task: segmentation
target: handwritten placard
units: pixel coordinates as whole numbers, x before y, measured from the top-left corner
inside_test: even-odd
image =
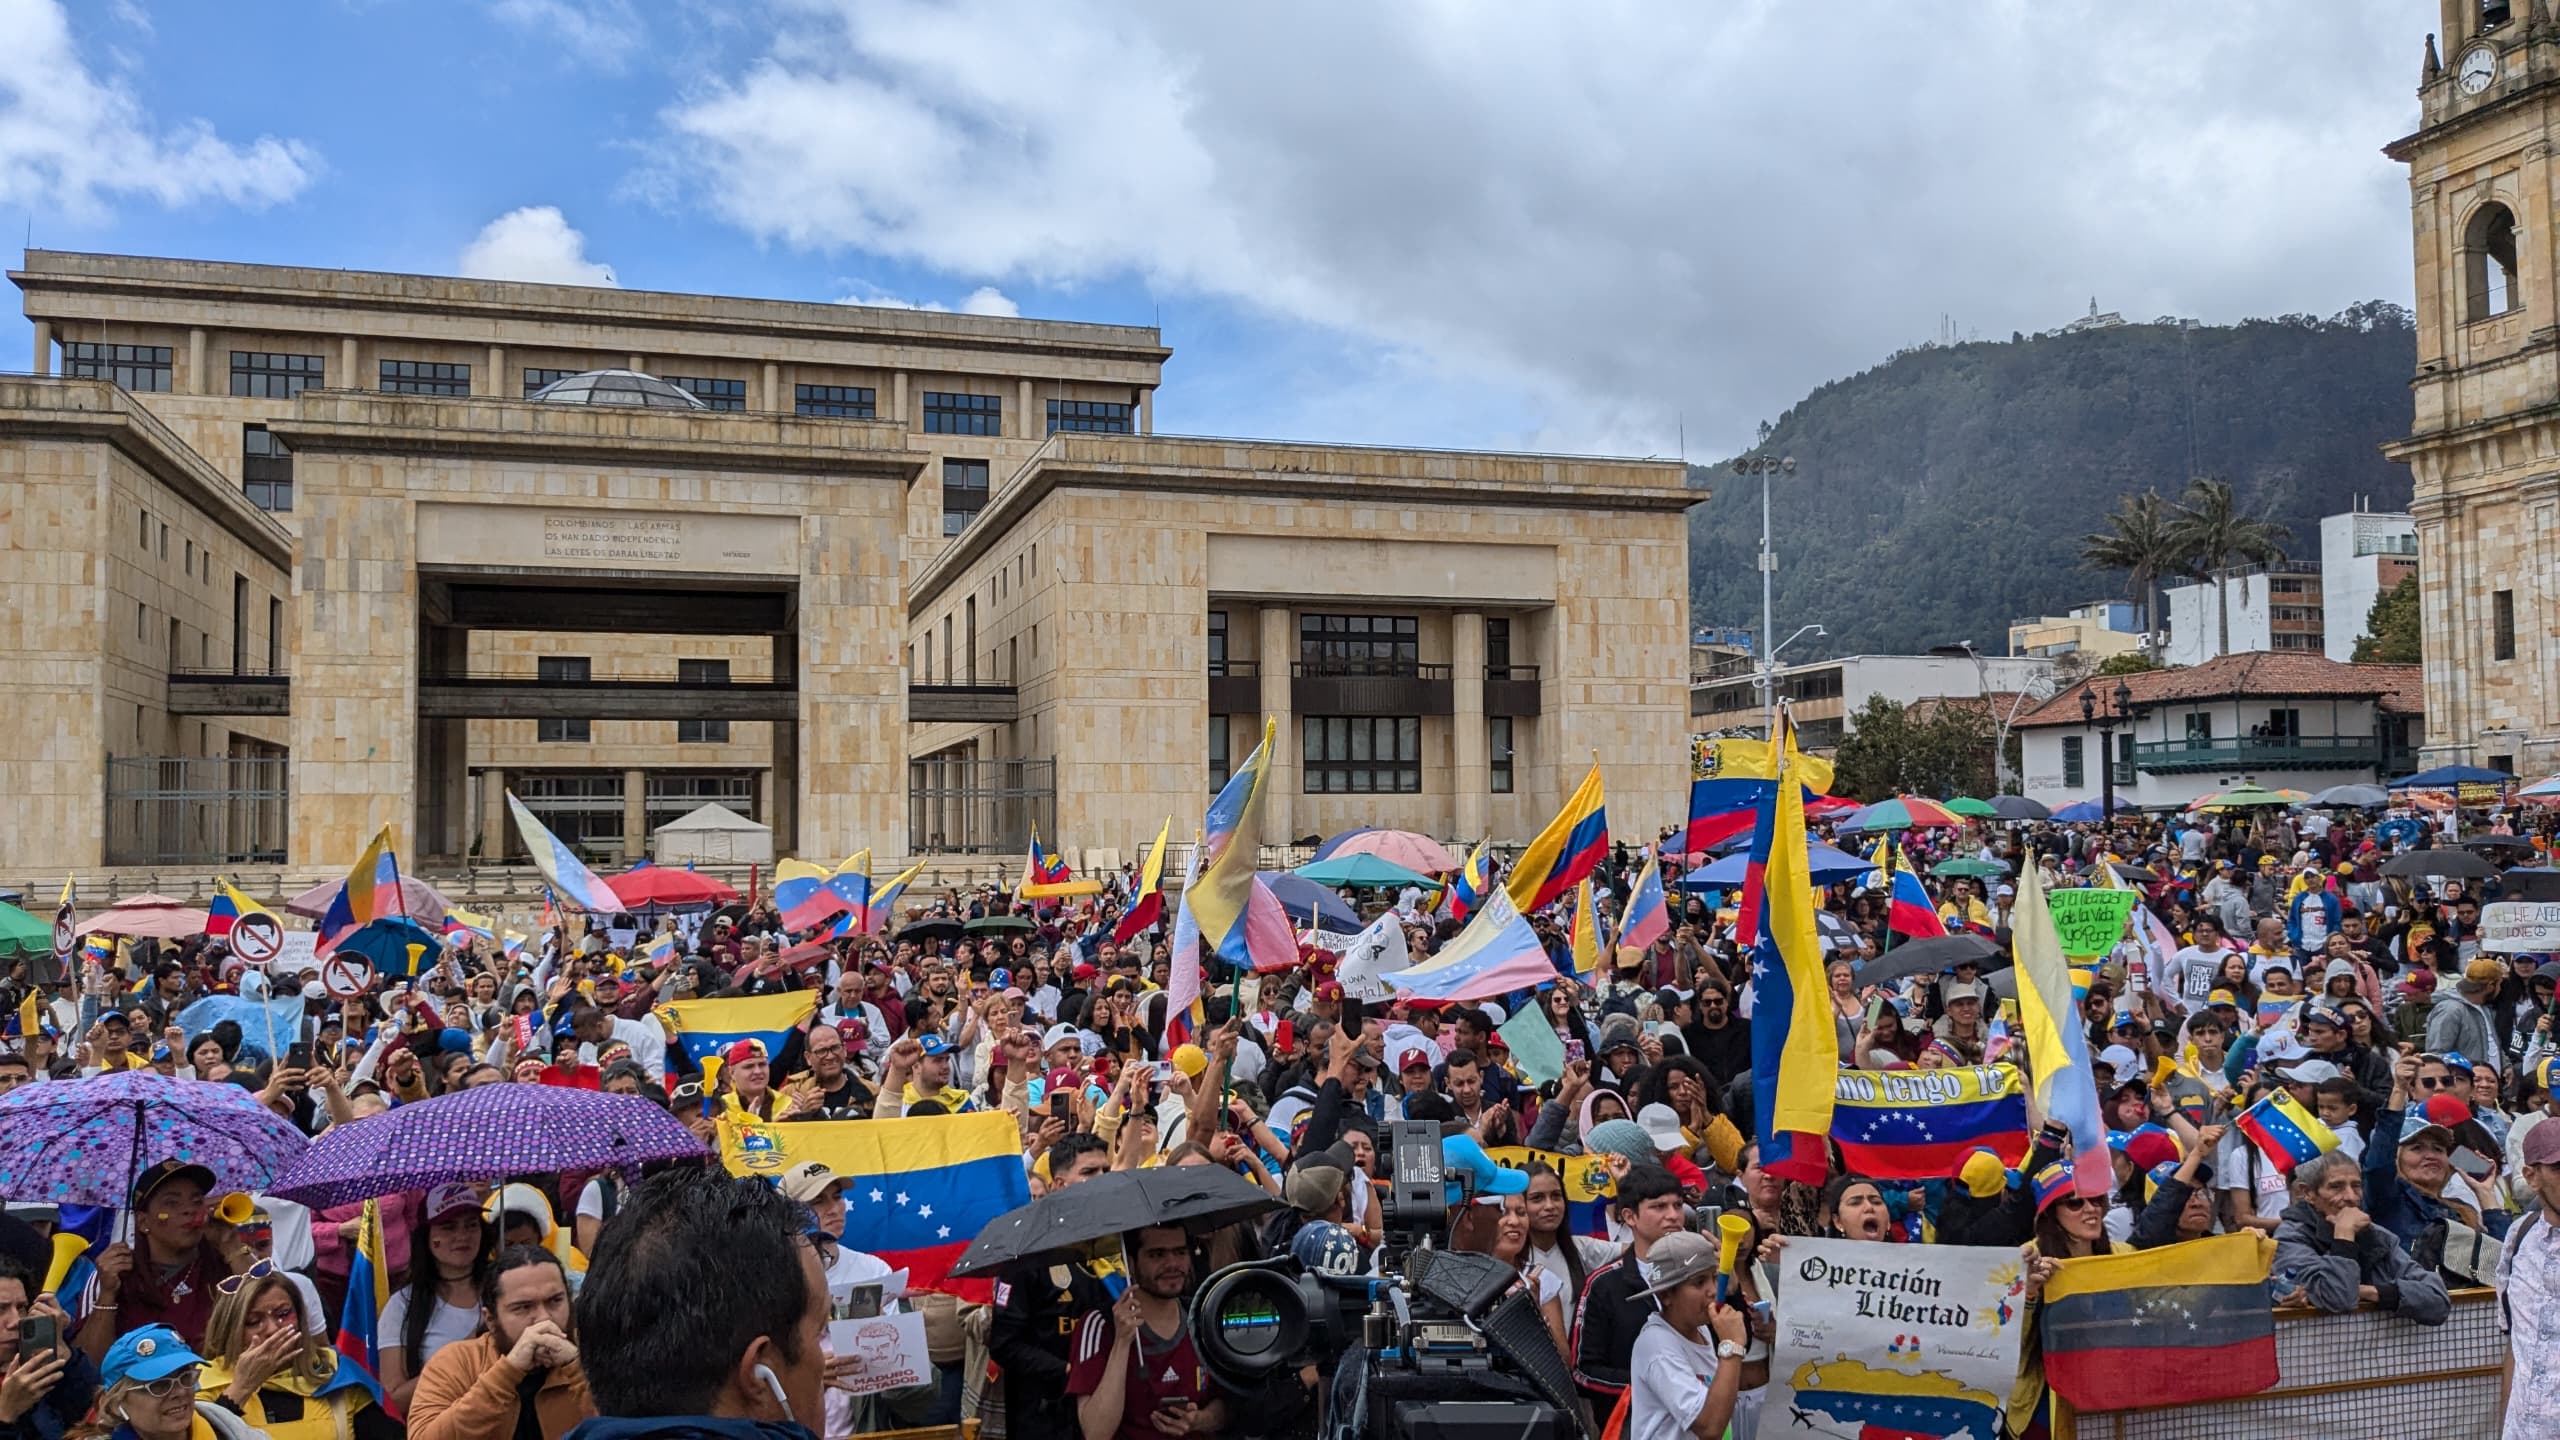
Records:
[[[2046,898],[2065,956],[2075,960],[2086,960],[2106,954],[2125,937],[2127,921],[2138,898],[2137,892],[2124,889],[2079,888],[2051,890]]]

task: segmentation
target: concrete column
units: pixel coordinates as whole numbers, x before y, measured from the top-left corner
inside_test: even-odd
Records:
[[[1294,802],[1301,790],[1301,739],[1294,721],[1290,667],[1296,653],[1293,613],[1285,606],[1266,606],[1259,609],[1257,649],[1262,711],[1274,725],[1269,779],[1264,793],[1262,834],[1267,841],[1279,842],[1294,836]],[[1231,758],[1239,765],[1261,739],[1258,726],[1249,735],[1234,737]]]
[[[645,802],[647,771],[639,769],[626,769],[623,773],[624,797],[624,858],[627,865],[647,856],[646,835],[647,826]]]
[[[358,339],[352,335],[341,338],[340,373],[335,387],[344,389],[369,388],[358,372],[359,360]]]
[[[51,375],[53,371],[52,356],[53,331],[49,321],[35,319],[32,323],[32,369],[34,374],[41,376]]]
[[[1140,434],[1153,434],[1152,407],[1153,386],[1139,389],[1137,403],[1137,427]]]
[[[886,418],[893,419],[903,428],[911,431],[915,428],[908,410],[909,375],[901,369],[892,375],[891,402]]]
[[[510,812],[506,799],[507,773],[495,767],[482,771],[478,826],[478,862],[485,865],[499,865],[507,853],[507,838],[512,828]]]
[[[475,388],[475,393],[495,398],[519,398],[521,393],[520,386],[512,391],[506,382],[506,352],[503,346],[493,345],[487,347],[485,383]]]
[[[198,327],[188,330],[188,374],[187,393],[203,395],[219,393],[211,382],[206,363],[207,336],[204,329]]]
[[[635,372],[646,373],[647,356],[633,354],[628,357],[627,368]]]
[[[1485,618],[1480,612],[1462,611],[1452,616],[1452,706],[1454,838],[1480,837],[1485,833],[1490,791],[1489,748],[1484,706],[1484,689],[1487,648]]]
[[[786,403],[781,391],[780,368],[777,362],[768,362],[762,365],[761,397],[757,408],[769,412],[788,413],[796,407]]]
[[[1043,438],[1043,427],[1034,418],[1034,385],[1032,379],[1024,378],[1018,382],[1020,415],[1019,428],[1014,432],[1018,437],[1034,439]]]
[[[295,510],[301,560],[293,596],[296,630],[291,721],[290,864],[296,870],[323,871],[358,853],[382,825],[395,822],[415,836],[419,716],[417,710],[420,632],[413,522],[406,490],[394,493],[319,456],[300,462]]]

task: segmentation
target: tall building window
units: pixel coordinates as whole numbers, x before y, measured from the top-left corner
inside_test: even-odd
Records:
[[[867,387],[799,384],[795,386],[795,413],[806,416],[869,419],[876,418],[876,390]]]
[[[978,682],[978,634],[976,597],[972,595],[964,600],[964,626],[966,646],[966,658],[964,664],[964,683],[974,687]]]
[[[2516,650],[2516,632],[2514,594],[2512,590],[2499,590],[2492,594],[2492,658],[2502,661],[2515,659]]]
[[[544,683],[565,684],[587,683],[591,678],[591,658],[584,656],[540,656],[537,661],[537,678]],[[587,719],[545,718],[539,720],[537,737],[540,742],[588,743],[591,739],[591,721]]]
[[[927,391],[922,394],[924,431],[928,433],[980,436],[999,436],[1003,434],[1001,396]]]
[[[1513,720],[1509,717],[1493,717],[1488,720],[1488,758],[1491,792],[1498,794],[1514,793],[1514,775]]]
[[[1228,651],[1228,612],[1214,609],[1207,614],[1208,675],[1221,678],[1227,674]]]
[[[1418,717],[1309,717],[1303,721],[1302,765],[1305,793],[1418,793],[1421,788]]]
[[[2518,245],[2514,215],[2502,204],[2490,203],[2476,212],[2465,227],[2462,254],[2467,319],[2475,322],[2506,313],[2517,306]]]
[[[230,393],[236,397],[291,398],[310,388],[325,388],[325,357],[317,355],[230,351]]]
[[[670,384],[685,390],[704,402],[710,409],[722,411],[745,411],[745,381],[736,379],[671,376],[662,377]]]
[[[293,462],[291,452],[262,425],[243,426],[243,479],[246,498],[256,507],[272,512],[290,512],[293,508]]]
[[[247,655],[248,601],[248,583],[245,576],[235,573],[232,603],[232,640],[231,669],[235,675],[245,670]]]
[[[132,392],[169,392],[172,388],[172,347],[76,342],[64,342],[61,347],[63,377],[106,380]]]
[[[1047,403],[1048,432],[1134,433],[1134,406],[1124,403],[1051,399]]]
[[[1214,714],[1209,717],[1207,740],[1210,789],[1213,793],[1223,788],[1231,777],[1230,720],[1226,715]]]
[[[945,459],[942,466],[943,533],[946,537],[960,535],[987,505],[989,498],[990,464],[987,460]]]
[[[471,368],[469,364],[385,359],[379,362],[379,391],[387,393],[456,397],[468,396],[471,392]]]
[[[581,372],[567,369],[525,368],[522,372],[523,395],[530,399],[541,390],[560,380]]]
[[[727,685],[730,681],[730,662],[725,659],[679,658],[678,663],[678,682],[688,685]],[[723,719],[684,719],[678,721],[678,743],[728,743],[730,739],[730,721]]]
[[[2063,777],[2062,783],[2067,788],[2084,787],[2086,780],[2084,750],[2086,740],[2080,736],[2064,736],[2061,741]]]
[[[283,603],[279,597],[270,597],[268,607],[268,626],[266,652],[267,658],[267,674],[280,675],[284,671],[281,663],[283,619]]]
[[[1490,618],[1485,621],[1486,633],[1486,677],[1490,679],[1509,679],[1512,662],[1511,645],[1511,621],[1507,618]]]
[[[1305,614],[1301,616],[1299,660],[1309,673],[1341,675],[1411,675],[1418,656],[1418,617],[1317,614]]]

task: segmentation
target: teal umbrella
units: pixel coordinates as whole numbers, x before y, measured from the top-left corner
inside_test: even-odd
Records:
[[[1440,883],[1417,872],[1375,855],[1364,853],[1339,853],[1332,857],[1300,867],[1292,873],[1311,881],[1333,887],[1396,889],[1411,886],[1433,891],[1441,889]]]
[[[53,948],[52,928],[49,923],[41,921],[14,905],[0,902],[0,957],[51,953]]]
[[[1986,878],[2008,874],[2009,866],[1999,861],[1965,857],[1952,859],[1942,862],[1935,867],[1932,873],[1941,876],[1956,876]]]
[[[358,956],[368,961],[379,974],[396,978],[412,978],[442,954],[437,935],[404,916],[368,922],[334,947],[337,954]],[[424,947],[413,961],[412,947]]]

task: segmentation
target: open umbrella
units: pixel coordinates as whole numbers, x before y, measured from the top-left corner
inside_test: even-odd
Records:
[[[2103,819],[2105,814],[2099,800],[2093,799],[2074,803],[2053,811],[2049,817],[2054,822],[2066,824],[2079,824],[2096,823]],[[2118,814],[2132,807],[2127,801],[2118,800],[2114,808]]]
[[[914,922],[900,929],[893,938],[898,942],[927,945],[958,940],[967,932],[962,922],[945,918],[935,918]]]
[[[78,935],[102,934],[132,938],[179,939],[201,934],[210,920],[207,910],[187,906],[168,897],[147,893],[117,902],[79,926]]]
[[[2000,795],[1990,798],[1989,805],[2000,818],[2013,821],[2039,821],[2053,818],[2051,810],[2040,802],[2021,795]]]
[[[171,1160],[204,1166],[215,1176],[215,1193],[262,1191],[303,1153],[309,1143],[293,1124],[240,1086],[172,1079],[145,1068],[83,1079],[23,1086],[0,1098],[0,1131],[9,1141],[0,1148],[0,1195],[14,1201],[116,1207],[127,1205],[135,1178],[147,1167]]]
[[[1460,868],[1462,861],[1437,841],[1415,832],[1399,830],[1365,830],[1337,837],[1330,844],[1330,853],[1314,857],[1320,861],[1354,855],[1374,856],[1413,871],[1424,873],[1447,873]]]
[[[1945,802],[1945,807],[1950,813],[1971,818],[1999,818],[1999,812],[1996,806],[1987,801],[1970,797],[1957,797]]]
[[[2306,804],[2315,807],[2346,808],[2369,808],[2387,805],[2390,793],[2381,786],[2366,784],[2344,784],[2327,788],[2311,795]]]
[[[402,912],[410,917],[432,925],[440,925],[450,912],[448,902],[434,887],[412,876],[402,875],[400,882]],[[330,880],[299,893],[286,901],[283,908],[289,913],[316,920],[324,915],[343,882],[339,880]]]
[[[2560,773],[2524,787],[2517,791],[2518,798],[2542,799],[2560,799]]]
[[[53,945],[51,924],[35,918],[13,904],[0,902],[0,957],[51,953]]]
[[[1355,911],[1329,888],[1290,872],[1267,872],[1260,877],[1292,920],[1299,925],[1347,934],[1357,933],[1365,926]]]
[[[368,961],[379,974],[395,977],[410,977],[442,951],[437,935],[405,917],[370,921],[336,944],[333,954],[358,956]],[[424,953],[413,960],[412,947],[424,947]]]
[[[1344,845],[1361,836],[1377,833],[1375,827],[1361,826],[1345,830],[1323,840],[1314,848],[1309,860],[1322,860],[1332,858]]]
[[[2465,850],[2437,848],[2410,852],[2394,857],[2383,866],[2381,872],[2384,876],[2412,878],[2487,879],[2498,874],[2498,867],[2480,856]]]
[[[1871,832],[1926,828],[1958,828],[1964,823],[1964,818],[1937,802],[1914,796],[1897,796],[1871,805],[1843,822],[1841,828]]]
[[[1299,867],[1292,873],[1313,882],[1335,888],[1394,889],[1414,886],[1429,890],[1440,889],[1439,883],[1405,866],[1368,852],[1349,852]]]
[[[733,902],[739,898],[737,890],[711,877],[681,868],[644,865],[606,880],[606,886],[632,910],[706,907]]]
[[[2011,964],[2009,957],[1991,940],[1969,932],[1913,940],[1900,944],[1859,969],[1855,982],[1864,987],[1914,975],[1937,974],[1969,961],[1984,971]]]
[[[1819,819],[1847,814],[1862,808],[1857,802],[1844,796],[1822,795],[1809,797],[1805,802],[1805,813],[1809,819]]]
[[[1024,932],[1036,931],[1037,923],[1029,916],[1008,913],[986,916],[966,922],[965,930],[970,933]]]
[[[269,1186],[271,1192],[319,1209],[447,1183],[492,1183],[527,1172],[568,1172],[612,1168],[631,1172],[646,1162],[706,1157],[703,1145],[662,1106],[636,1096],[613,1095],[562,1086],[498,1084],[465,1089],[397,1107],[364,1123],[332,1127]]]
[[[2011,868],[2006,862],[1968,857],[1958,857],[1941,862],[1933,868],[1932,873],[1941,876],[1958,876],[1980,878],[1987,878],[2008,874]]]
[[[1253,1218],[1279,1206],[1278,1198],[1220,1166],[1167,1166],[1108,1173],[1057,1191],[997,1217],[982,1229],[950,1270],[954,1277],[984,1276],[1015,1262],[1065,1250],[1148,1226],[1180,1225],[1199,1233]]]
[[[2463,848],[2482,853],[2505,864],[2517,863],[2536,854],[2536,848],[2531,840],[2523,836],[2488,834],[2463,839],[2459,843]]]
[[[1857,878],[1876,870],[1875,862],[1817,842],[1809,845],[1810,877],[1816,885]],[[1679,883],[1685,889],[1733,889],[1743,886],[1750,858],[1747,854],[1733,854],[1688,873]]]
[[[2428,789],[2449,790],[2464,785],[2510,786],[2515,783],[2516,777],[2510,773],[2485,767],[2460,764],[2448,764],[2392,780],[2387,784],[2390,790]]]
[[[2501,889],[2500,898],[2507,900],[2546,903],[2560,902],[2560,868],[2536,867],[2519,867],[2505,872],[2499,879]]]
[[[2108,862],[2115,875],[2121,880],[2138,885],[2159,884],[2163,877],[2154,870],[2118,862]]]
[[[2279,808],[2305,803],[2310,797],[2306,792],[2280,788],[2272,789],[2252,784],[2244,784],[2206,794],[2191,802],[2186,808],[2189,813],[2259,808]]]

